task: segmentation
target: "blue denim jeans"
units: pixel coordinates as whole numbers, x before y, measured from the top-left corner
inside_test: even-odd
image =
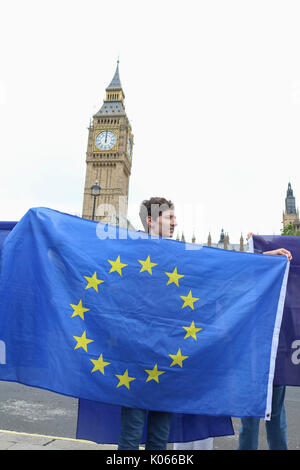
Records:
[[[145,422],[147,414],[146,410],[127,408],[122,406],[121,413],[121,433],[118,448],[118,450],[138,450],[142,439]],[[171,418],[173,414],[164,412],[149,411],[148,413],[146,442],[145,447],[146,450],[165,450],[167,445],[169,435]]]
[[[287,427],[284,403],[285,391],[285,386],[274,386],[273,389],[272,408],[271,419],[265,422],[268,445],[270,450],[288,450],[286,429]],[[239,450],[256,450],[258,446],[259,426],[260,422],[260,418],[243,418],[241,420],[242,424],[239,435]]]

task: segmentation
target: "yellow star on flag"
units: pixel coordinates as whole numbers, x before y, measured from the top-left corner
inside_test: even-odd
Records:
[[[195,339],[197,342],[197,338],[196,333],[203,329],[201,328],[196,328],[193,320],[191,324],[189,327],[184,326],[181,328],[184,328],[187,332],[184,338],[185,339],[189,337],[191,337]]]
[[[94,372],[99,370],[104,376],[104,367],[110,364],[109,362],[105,362],[103,359],[103,354],[101,354],[97,360],[90,359],[90,360],[94,365],[94,367],[91,372],[93,373]]]
[[[184,301],[184,303],[181,308],[186,308],[184,307],[188,306],[194,310],[194,302],[200,299],[198,298],[194,298],[193,299],[191,290],[190,290],[187,296],[180,296]]]
[[[169,354],[169,355],[173,360],[173,361],[170,366],[171,367],[175,365],[179,365],[181,368],[183,360],[187,359],[190,356],[183,356],[181,352],[181,349],[179,348],[176,355],[173,355]]]
[[[177,267],[175,267],[174,271],[172,273],[166,272],[165,273],[169,278],[167,285],[168,285],[174,282],[179,288],[179,285],[178,280],[183,277],[185,276],[177,273]]]
[[[81,337],[73,336],[76,339],[77,343],[74,349],[74,350],[79,348],[82,347],[87,353],[87,344],[88,344],[94,341],[95,340],[87,339],[86,336],[86,330],[85,330]]]
[[[156,266],[158,264],[156,263],[152,263],[150,259],[150,255],[149,255],[146,260],[137,260],[142,264],[142,268],[140,269],[140,273],[144,271],[146,271],[150,273],[152,276],[152,267]]]
[[[98,291],[98,284],[100,284],[104,282],[103,280],[97,279],[97,276],[96,271],[95,271],[92,277],[84,276],[84,277],[88,282],[87,287],[86,285],[85,289],[94,288],[97,293]]]
[[[117,375],[116,373],[116,376],[119,380],[119,382],[117,386],[117,388],[123,385],[125,385],[129,391],[130,388],[129,383],[134,380],[136,379],[128,376],[128,370],[127,368],[123,375]]]
[[[84,312],[91,310],[87,308],[84,308],[82,304],[82,300],[80,300],[78,304],[79,305],[70,304],[70,305],[74,310],[72,317],[74,317],[78,315],[84,320]]]
[[[159,382],[159,378],[158,380],[159,375],[166,373],[163,371],[158,371],[157,366],[157,364],[156,363],[153,369],[154,370],[145,370],[145,371],[148,375],[146,382],[153,380],[155,380],[158,384]]]
[[[115,272],[115,271],[119,273],[122,277],[122,268],[128,265],[121,262],[120,259],[120,254],[115,261],[108,260],[108,261],[111,265],[112,266],[109,272],[110,273]]]

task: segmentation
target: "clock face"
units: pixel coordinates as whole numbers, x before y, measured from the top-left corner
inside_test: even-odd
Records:
[[[128,140],[127,153],[129,159],[131,156],[131,142],[129,138],[128,137]]]
[[[96,144],[99,149],[104,150],[109,150],[115,145],[117,138],[116,140],[116,135],[111,131],[104,131],[100,133],[99,133],[96,138]]]

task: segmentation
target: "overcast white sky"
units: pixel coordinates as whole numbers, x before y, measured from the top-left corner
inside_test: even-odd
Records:
[[[0,154],[1,162],[0,185],[0,220],[19,220],[30,207],[43,206],[81,215],[85,173],[85,157],[90,117],[99,110],[120,56],[120,77],[126,97],[126,111],[132,125],[135,140],[129,200],[129,217],[137,229],[141,228],[137,214],[140,201],[153,195],[161,195],[172,199],[177,207],[179,232],[184,231],[187,239],[194,231],[198,242],[206,241],[209,232],[217,242],[222,227],[229,233],[230,241],[236,242],[250,230],[262,234],[280,233],[286,190],[290,179],[298,204],[300,196],[300,1],[282,1],[120,0],[50,0],[0,0]]]

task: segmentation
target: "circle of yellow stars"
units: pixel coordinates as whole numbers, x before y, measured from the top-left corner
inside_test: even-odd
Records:
[[[119,254],[115,260],[107,260],[110,265],[109,274],[116,273],[123,277],[123,270],[129,265],[122,262]],[[97,359],[90,359],[93,365],[91,373],[99,372],[105,376],[105,368],[111,364],[103,359],[103,353],[101,353]],[[99,294],[99,288],[105,281],[97,278],[97,272],[95,271],[92,276],[83,276],[87,282],[85,289],[93,289]],[[116,388],[124,386],[130,391],[130,383],[137,379],[130,376],[127,368],[123,374],[114,374],[119,381],[116,386]],[[159,383],[159,377],[166,372],[159,370],[157,362],[152,369],[144,369],[147,374],[146,382],[153,381]],[[169,367],[178,366],[182,368],[185,360],[189,357],[182,354],[180,347],[175,354],[168,354],[172,361]],[[87,345],[95,341],[86,337],[86,329],[81,336],[72,336],[77,341],[74,350],[81,348],[88,353]],[[139,273],[147,273],[152,276],[152,269],[159,264],[151,261],[149,254],[145,260],[138,260],[141,266]],[[197,335],[203,328],[197,328],[193,320],[189,326],[185,325],[181,327],[186,331],[184,339],[191,337],[196,341],[198,340]],[[179,280],[183,278],[184,274],[179,274],[176,266],[172,272],[164,272],[168,278],[166,285],[168,286],[173,283],[180,288]],[[83,321],[85,313],[91,310],[83,306],[81,298],[77,304],[69,304],[73,309],[73,313],[71,317],[79,316]],[[194,311],[194,303],[200,299],[193,296],[190,289],[186,296],[179,296],[183,301],[181,309],[188,307]]]

